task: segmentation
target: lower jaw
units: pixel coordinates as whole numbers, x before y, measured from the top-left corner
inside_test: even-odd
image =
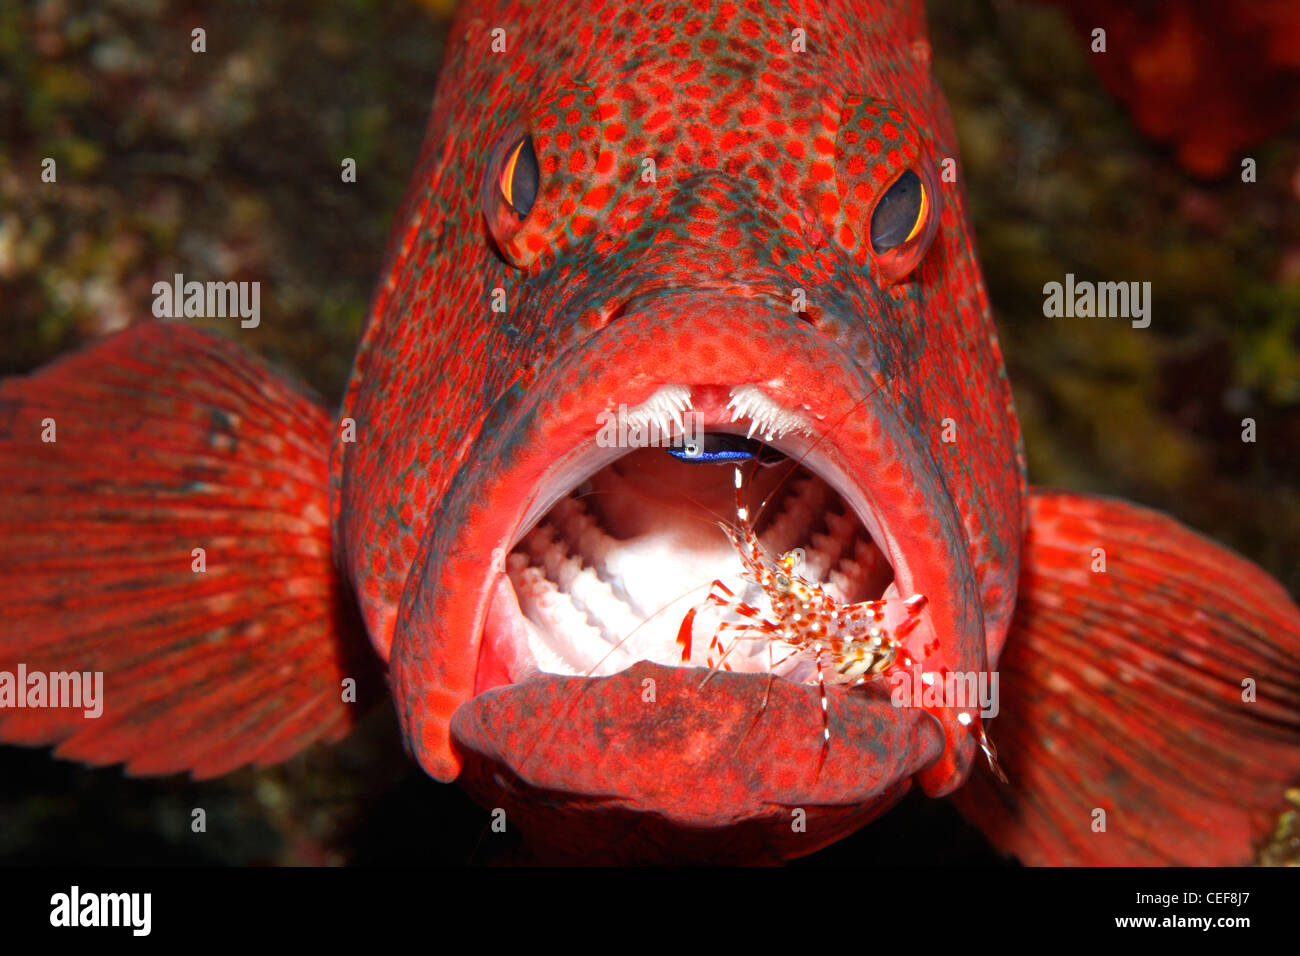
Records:
[[[828,689],[830,740],[825,743],[817,688],[759,675],[718,672],[701,687],[702,671],[642,662],[607,678],[544,676],[483,693],[460,707],[452,718],[452,740],[464,763],[460,782],[482,806],[502,809],[547,856],[595,862],[660,861],[758,862],[792,858],[816,851],[876,818],[906,793],[913,773],[937,759],[943,748],[943,731],[920,710],[893,707],[880,689]]]

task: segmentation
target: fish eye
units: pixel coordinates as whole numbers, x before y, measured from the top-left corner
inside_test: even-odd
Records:
[[[489,156],[482,180],[480,196],[483,212],[492,237],[503,252],[522,229],[537,202],[541,186],[540,164],[533,139],[526,129],[516,126],[507,130],[497,141]]]
[[[885,193],[878,203],[872,215],[870,236],[873,249],[879,254],[895,248],[913,239],[924,226],[927,216],[929,201],[925,185],[915,171],[909,169],[903,173]]]
[[[535,201],[540,183],[539,168],[531,137],[525,135],[509,149],[500,170],[498,182],[501,195],[520,218],[526,218]]]
[[[914,270],[923,257],[937,231],[939,223],[939,200],[934,172],[928,160],[923,159],[917,166],[904,170],[876,202],[870,218],[870,244],[882,279],[887,283],[899,282]]]

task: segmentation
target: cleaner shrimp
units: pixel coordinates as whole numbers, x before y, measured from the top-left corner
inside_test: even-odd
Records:
[[[689,663],[693,655],[693,634],[697,612],[710,605],[733,613],[744,620],[719,622],[707,648],[709,673],[703,684],[720,668],[730,669],[726,659],[743,639],[767,640],[769,656],[777,645],[785,655],[778,660],[770,659],[768,693],[777,668],[796,658],[812,659],[813,672],[806,682],[818,684],[823,723],[823,761],[831,738],[826,683],[859,686],[884,678],[897,661],[903,639],[917,627],[928,600],[922,593],[903,599],[884,599],[842,604],[822,586],[799,574],[805,556],[800,548],[773,558],[757,537],[744,498],[744,473],[735,465],[734,480],[737,526],[719,523],[741,559],[744,578],[760,587],[771,608],[770,618],[757,606],[743,601],[722,580],[714,580],[704,600],[686,612],[678,633],[682,663]],[[905,617],[891,628],[885,619],[888,606],[895,602],[901,603]],[[735,633],[735,638],[724,646],[724,633]]]

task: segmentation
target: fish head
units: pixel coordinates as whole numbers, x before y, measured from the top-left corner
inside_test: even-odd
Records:
[[[423,155],[390,242],[388,274],[375,297],[349,387],[332,465],[334,528],[374,646],[386,658],[408,747],[432,777],[461,780],[488,805],[506,805],[567,845],[662,846],[666,827],[678,845],[733,846],[736,857],[808,853],[879,814],[916,781],[935,796],[961,785],[976,751],[960,707],[894,707],[884,686],[828,686],[825,719],[809,654],[798,653],[799,675],[778,674],[770,632],[717,631],[737,647],[719,669],[682,665],[681,622],[718,580],[729,594],[748,586],[736,530],[749,521],[777,556],[799,545],[818,555],[843,598],[928,598],[897,659],[912,675],[985,671],[995,663],[1014,603],[1025,484],[1019,434],[966,218],[954,131],[930,68],[922,9],[914,3],[477,4],[454,20]],[[636,439],[654,431],[755,437],[785,464],[750,468],[743,519],[734,503],[733,468],[685,463]],[[817,835],[788,837],[792,812],[818,813]]]

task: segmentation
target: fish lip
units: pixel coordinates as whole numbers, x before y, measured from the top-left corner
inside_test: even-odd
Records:
[[[649,845],[623,849],[606,862],[691,859],[693,841],[702,860],[717,862],[720,846],[730,862],[791,858],[812,852],[848,834],[890,807],[908,790],[913,773],[932,762],[943,749],[943,733],[935,722],[891,706],[880,694],[836,695],[828,711],[833,736],[825,754],[821,753],[821,715],[815,687],[776,679],[766,707],[759,709],[754,689],[761,676],[721,672],[701,688],[701,670],[671,667],[644,661],[603,679],[549,675],[480,694],[457,709],[452,721],[453,741],[466,766],[460,781],[482,805],[502,808],[529,833],[579,846],[571,855],[604,860],[609,835],[583,838],[584,825],[598,834],[609,826],[589,818],[641,817],[634,827]],[[790,827],[795,812],[807,815],[807,829]],[[742,840],[727,831],[748,827]]]

